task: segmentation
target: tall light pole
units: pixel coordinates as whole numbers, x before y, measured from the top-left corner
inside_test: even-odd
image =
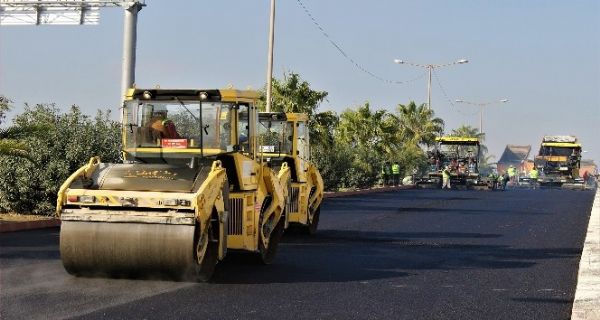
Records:
[[[430,110],[431,108],[431,98],[432,76],[432,72],[434,68],[437,68],[449,66],[457,64],[461,64],[468,63],[468,59],[461,59],[451,63],[441,64],[422,64],[414,63],[399,59],[395,59],[393,63],[402,64],[407,64],[413,66],[420,67],[428,69],[428,96],[427,105]]]
[[[268,54],[267,77],[266,100],[266,112],[271,112],[272,96],[272,81],[273,57],[274,35],[275,13],[275,0],[271,0],[270,19],[269,39]]]
[[[135,82],[136,49],[137,37],[137,25],[138,13],[145,5],[144,3],[137,1],[132,1],[124,5],[123,43],[122,64],[121,90],[122,100],[126,97],[128,89],[132,88]]]
[[[495,101],[483,102],[473,102],[467,101],[460,99],[456,99],[455,102],[468,104],[478,106],[480,107],[480,123],[479,127],[480,129],[480,133],[483,133],[483,119],[484,107],[490,105],[500,103],[505,103],[509,101],[508,99],[503,99]]]

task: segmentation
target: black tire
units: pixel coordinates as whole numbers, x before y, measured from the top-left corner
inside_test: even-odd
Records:
[[[320,211],[320,204],[319,207],[314,211],[312,215],[312,219],[310,219],[310,212],[308,212],[307,223],[303,228],[304,233],[310,235],[314,235],[317,231],[319,221]],[[312,197],[316,191],[316,187],[313,187],[310,192],[309,195],[308,199],[312,198]],[[308,207],[307,210],[310,211],[310,207]]]
[[[206,235],[208,241],[206,250],[204,253],[204,258],[199,262],[198,260],[199,248],[201,237],[200,226],[196,225],[196,230],[194,242],[194,263],[193,272],[188,277],[197,282],[208,282],[213,275],[217,262],[218,264],[219,236],[219,221],[218,215],[215,209],[209,223]],[[229,213],[229,182],[226,180],[223,185],[222,194],[224,205],[224,210]]]
[[[211,221],[205,234],[202,233],[199,225],[197,225],[194,240],[194,260],[190,269],[184,277],[185,280],[200,282],[208,282],[213,275],[218,259],[218,241],[213,241],[210,239],[218,239],[218,234],[213,233],[214,228],[212,220]]]
[[[265,248],[263,243],[259,238],[259,253],[258,251],[259,262],[265,265],[271,264],[273,261],[276,255],[280,241],[284,232],[285,223],[283,215],[278,222],[276,226],[271,233],[269,240],[269,244],[267,248]]]
[[[309,224],[306,228],[307,232],[309,235],[313,235],[316,234],[318,227],[319,220],[320,214],[320,204],[315,211],[313,215],[313,219],[311,220]]]

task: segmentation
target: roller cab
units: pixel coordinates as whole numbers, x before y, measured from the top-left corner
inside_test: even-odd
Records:
[[[259,136],[263,142],[260,154],[272,168],[279,173],[280,185],[286,190],[286,206],[285,215],[289,225],[296,227],[310,234],[314,234],[317,230],[320,213],[320,207],[324,193],[324,184],[318,169],[310,160],[310,146],[308,122],[307,114],[275,112],[259,112]]]
[[[263,256],[276,249],[277,240],[273,240],[284,207],[282,191],[273,186],[269,179],[273,175],[261,165],[257,154],[255,92],[234,90],[207,90],[131,89],[123,107],[122,138],[122,163],[104,163],[96,156],[69,177],[59,190],[57,212],[62,222],[60,247],[63,264],[69,273],[88,275],[129,276],[144,273],[165,273],[180,278],[204,281],[209,279],[217,262],[226,256],[228,248],[248,250]],[[246,219],[237,219],[240,214]],[[235,234],[241,228],[244,232]]]

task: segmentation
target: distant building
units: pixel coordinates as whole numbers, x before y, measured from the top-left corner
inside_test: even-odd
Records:
[[[584,173],[588,171],[588,175],[594,175],[598,174],[598,168],[596,164],[595,165],[594,160],[588,159],[582,159],[581,162],[579,173],[580,177],[583,177]]]
[[[503,172],[507,170],[511,165],[515,167],[520,172],[526,174],[532,169],[534,165],[533,160],[528,159],[531,151],[531,145],[519,146],[521,145],[507,145],[503,153],[497,163],[497,168],[498,172]]]

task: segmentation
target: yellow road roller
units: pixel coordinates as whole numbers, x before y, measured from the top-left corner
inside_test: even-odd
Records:
[[[257,136],[258,114],[255,106],[258,96],[257,92],[240,90],[130,89],[124,103],[122,117],[122,163],[103,163],[96,156],[69,177],[60,188],[57,203],[57,215],[61,218],[60,247],[61,258],[66,271],[76,275],[137,276],[141,274],[168,274],[180,279],[203,281],[209,280],[218,261],[224,259],[229,249],[253,252],[263,264],[272,262],[285,227],[285,196],[276,172],[261,160]]]
[[[308,115],[299,113],[267,112],[259,112],[259,136],[262,142],[261,155],[267,159],[266,163],[275,170],[279,172],[280,183],[283,189],[287,189],[286,206],[286,227],[290,225],[309,234],[313,234],[317,231],[320,214],[320,207],[324,193],[324,186],[322,178],[318,169],[310,160],[310,149],[308,121]]]

